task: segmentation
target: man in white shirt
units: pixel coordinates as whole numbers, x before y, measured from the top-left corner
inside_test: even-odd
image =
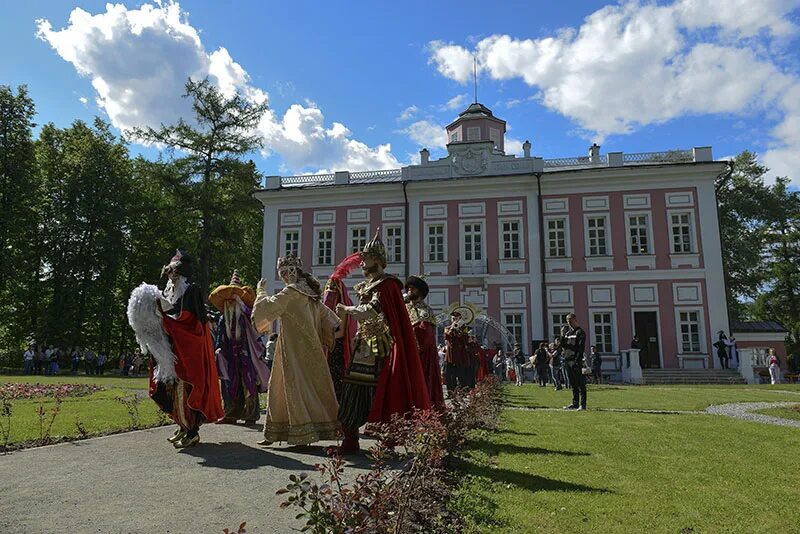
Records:
[[[32,346],[29,346],[25,352],[23,357],[24,361],[24,371],[25,375],[33,373],[33,368],[35,352]]]

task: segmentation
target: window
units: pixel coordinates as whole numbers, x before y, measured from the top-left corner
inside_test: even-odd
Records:
[[[562,219],[551,219],[547,221],[548,249],[548,257],[567,257],[566,238],[566,219],[560,218]]]
[[[467,130],[467,141],[479,141],[480,139],[480,127],[468,127]]]
[[[523,342],[523,313],[504,313],[504,326],[514,338],[523,348],[523,352],[525,346]]]
[[[426,261],[433,262],[445,262],[445,229],[443,224],[436,224],[427,226],[427,250]]]
[[[590,256],[604,256],[608,255],[607,241],[606,218],[604,217],[592,217],[587,219],[588,235],[588,251]]]
[[[498,148],[501,137],[500,130],[492,128],[489,131],[489,139],[493,142],[494,146],[494,148]]]
[[[284,232],[284,243],[283,252],[284,256],[289,255],[290,253],[298,257],[299,253],[300,234],[299,230],[289,230]]]
[[[315,256],[316,265],[325,266],[333,264],[333,230],[328,228],[329,229],[317,229],[317,248]]]
[[[502,259],[517,259],[521,258],[521,246],[520,223],[519,221],[504,221],[501,223],[502,235]]]
[[[597,352],[602,353],[609,353],[613,352],[612,321],[612,313],[608,312],[592,313],[593,327],[593,340],[592,344],[595,345]]]
[[[476,223],[467,223],[463,225],[464,233],[464,250],[463,259],[469,262],[482,260],[482,223],[478,222]]]
[[[458,142],[458,132],[452,132],[450,136],[450,141],[453,142]]]
[[[630,254],[651,254],[649,242],[649,224],[647,215],[632,215],[628,217],[630,242]]]
[[[679,316],[681,339],[682,353],[700,352],[700,333],[699,314],[695,311],[688,311],[684,312],[679,312]]]
[[[403,263],[403,226],[386,226],[386,243],[387,261],[390,263]]]
[[[360,252],[365,248],[367,241],[368,227],[352,227],[350,230],[351,253]]]
[[[677,213],[670,216],[671,224],[672,248],[673,253],[693,253],[691,235],[691,219],[689,213]]]
[[[568,313],[551,313],[551,341],[554,340],[560,336],[561,326],[567,324],[567,317]]]

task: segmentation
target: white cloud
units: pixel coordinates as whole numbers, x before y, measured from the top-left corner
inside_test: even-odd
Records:
[[[85,106],[88,104],[88,99],[85,97],[80,97],[79,100],[81,103],[82,104]]]
[[[523,141],[507,136],[506,137],[504,143],[504,151],[506,155],[523,155]]]
[[[419,107],[412,105],[403,110],[398,118],[399,121],[406,121],[412,119],[419,111]]]
[[[423,148],[427,148],[432,151],[439,149],[445,149],[448,141],[445,127],[428,120],[422,120],[413,123],[406,128],[400,131],[409,136],[418,145]]]
[[[662,123],[680,116],[713,113],[779,113],[781,123],[772,131],[774,143],[764,155],[764,160],[776,174],[792,173],[795,181],[800,182],[797,171],[800,149],[800,78],[789,74],[764,53],[765,45],[779,46],[779,41],[798,32],[790,16],[798,5],[796,0],[767,0],[763,1],[731,0],[723,4],[710,0],[679,0],[670,5],[643,4],[635,1],[605,7],[588,16],[580,28],[561,30],[552,36],[538,39],[520,39],[507,35],[493,35],[480,40],[475,47],[480,70],[496,80],[521,79],[536,90],[537,98],[543,105],[576,121],[591,140],[599,142],[608,135],[631,133],[642,125]],[[471,51],[457,45],[434,40],[430,45],[430,61],[442,75],[462,83],[468,80],[471,72]]]
[[[207,76],[228,96],[238,91],[254,102],[268,102],[268,93],[253,85],[245,69],[232,58],[228,50],[222,47],[208,54],[198,32],[190,23],[178,3],[159,3],[155,5],[145,4],[135,10],[120,4],[106,4],[106,12],[93,15],[79,8],[74,9],[65,28],[55,31],[48,20],[37,20],[37,36],[49,44],[66,61],[70,62],[81,75],[89,77],[97,94],[97,105],[106,112],[113,125],[121,129],[173,123],[181,117],[191,118],[190,101],[181,97],[187,78],[200,79]],[[296,172],[310,169],[355,170],[397,167],[399,163],[388,144],[371,147],[351,137],[351,133],[341,122],[326,126],[323,113],[314,103],[291,105],[282,116],[270,109],[258,127],[264,138],[266,153],[278,155],[283,161],[283,168]]]
[[[468,100],[468,94],[459,94],[448,100],[448,102],[443,105],[441,109],[444,111],[450,111],[462,109],[464,108],[466,103]]]

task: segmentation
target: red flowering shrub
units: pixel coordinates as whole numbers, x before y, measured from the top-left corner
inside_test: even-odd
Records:
[[[470,392],[454,392],[450,399],[448,410],[443,413],[431,411],[417,411],[406,418],[396,417],[388,424],[368,425],[368,433],[377,439],[377,444],[370,449],[371,468],[368,472],[358,475],[352,483],[344,483],[345,461],[337,456],[315,466],[325,481],[322,485],[312,481],[307,473],[289,476],[290,483],[277,493],[289,496],[280,506],[301,508],[297,518],[307,520],[302,531],[317,533],[355,534],[364,533],[460,532],[464,528],[460,518],[448,511],[447,504],[453,483],[445,468],[447,460],[460,449],[469,430],[477,428],[495,428],[500,410],[500,386],[494,378],[482,382]]]
[[[43,384],[13,383],[7,383],[5,384],[0,384],[0,398],[16,400],[31,399],[45,397],[57,397],[61,398],[70,397],[80,397],[89,395],[106,389],[102,386],[91,384]]]

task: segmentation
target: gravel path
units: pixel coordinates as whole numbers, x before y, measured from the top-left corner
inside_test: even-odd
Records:
[[[758,422],[782,426],[800,428],[800,420],[786,419],[762,414],[750,413],[750,411],[768,408],[787,407],[797,404],[797,402],[744,402],[742,403],[733,403],[721,405],[713,405],[707,408],[706,412],[716,415],[723,415],[750,421]]]
[[[176,427],[169,426],[18,451],[0,457],[0,532],[43,533],[221,533],[224,528],[236,529],[241,522],[247,522],[247,531],[253,533],[288,533],[303,524],[295,518],[297,511],[278,508],[283,499],[274,493],[287,484],[289,473],[314,472],[314,464],[325,460],[323,446],[333,442],[305,447],[259,447],[255,442],[262,438],[260,429],[241,426],[212,424],[201,427],[201,444],[178,452],[166,440]],[[365,456],[355,456],[347,476],[358,475],[368,463]],[[362,440],[362,446],[371,446],[372,440]]]

